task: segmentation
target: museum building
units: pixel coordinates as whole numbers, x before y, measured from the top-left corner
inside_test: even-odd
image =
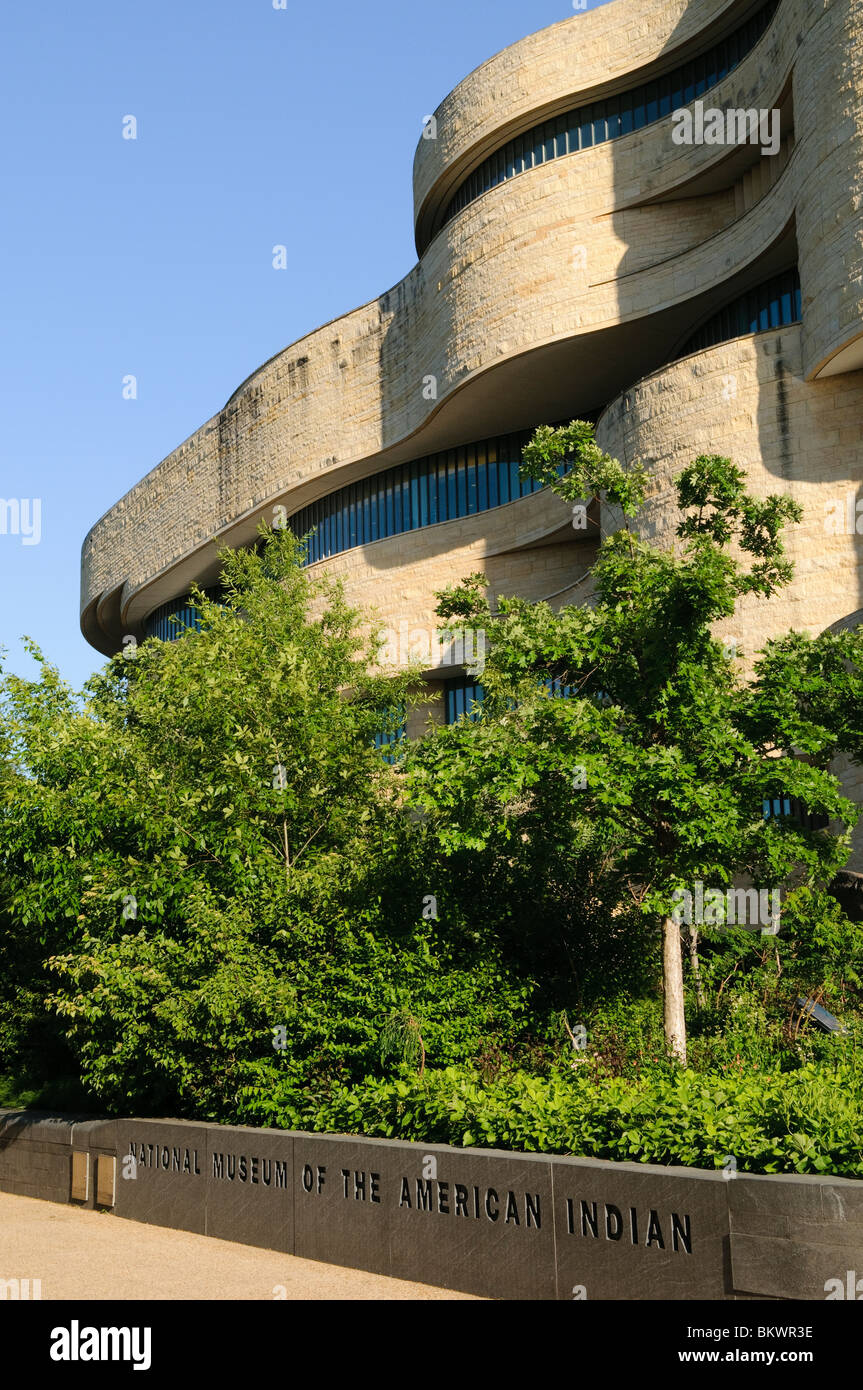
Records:
[[[527,37],[475,69],[422,124],[413,171],[417,265],[395,288],[285,348],[241,384],[221,411],[156,466],[93,526],[82,547],[81,629],[102,654],[115,654],[129,637],[173,637],[177,616],[191,622],[190,584],[216,591],[219,548],[253,544],[261,523],[279,515],[308,542],[307,563],[343,578],[348,599],[390,631],[436,631],[435,592],[474,571],[486,574],[490,600],[510,592],[555,606],[581,601],[596,548],[596,526],[578,530],[561,498],[518,475],[521,451],[536,425],[580,418],[595,420],[599,445],[626,464],[640,458],[651,470],[650,498],[637,523],[646,538],[670,544],[677,522],[672,479],[699,453],[725,453],[746,470],[754,493],[788,492],[804,506],[804,521],[788,536],[795,581],[766,606],[747,599],[724,635],[752,654],[768,637],[793,627],[814,632],[860,621],[863,476],[863,6],[854,0],[614,0]],[[433,717],[456,720],[483,694],[469,670],[444,662],[424,672],[429,686],[444,693]]]

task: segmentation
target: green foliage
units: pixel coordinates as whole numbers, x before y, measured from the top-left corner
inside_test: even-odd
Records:
[[[246,1113],[250,1122],[304,1129],[465,1146],[588,1156],[614,1160],[720,1168],[733,1156],[740,1172],[833,1174],[863,1178],[863,1108],[860,1064],[855,1058],[819,1068],[808,1064],[792,1074],[704,1076],[688,1071],[646,1073],[637,1079],[591,1079],[557,1072],[545,1077],[518,1071],[488,1082],[474,1071],[457,1067],[427,1072],[421,1080],[407,1075],[395,1080],[372,1080],[333,1092],[322,1105],[292,1094],[251,1100]]]
[[[0,1027],[8,1041],[7,1065],[29,1077],[28,1059],[54,1038],[67,1070],[77,1070],[97,1105],[115,1109],[228,1118],[239,1087],[272,1084],[288,1075],[299,1088],[359,1077],[378,1062],[381,1029],[394,1009],[408,1007],[436,1064],[474,1059],[493,1038],[511,1041],[525,1031],[532,981],[505,963],[492,934],[475,931],[454,903],[445,928],[421,920],[423,857],[402,806],[397,772],[373,747],[383,710],[410,702],[409,677],[382,678],[337,585],[310,579],[290,531],[264,534],[259,550],[224,555],[227,604],[219,607],[198,594],[204,628],[169,643],[150,641],[111,662],[78,701],[46,662],[38,681],[4,678],[0,726],[16,778],[0,804],[0,865],[8,910],[0,937]]]
[[[552,487],[565,499],[575,502],[583,500],[596,493],[604,493],[610,503],[618,505],[627,517],[635,516],[644,499],[647,481],[646,471],[639,465],[626,469],[597,446],[594,436],[594,427],[588,422],[576,420],[565,426],[556,428],[540,426],[523,452],[523,475]]]
[[[390,1015],[382,1029],[380,1041],[380,1053],[382,1062],[393,1056],[404,1063],[410,1065],[418,1064],[420,1075],[425,1069],[425,1048],[419,1023],[406,1007]]]
[[[787,497],[751,498],[743,472],[722,456],[699,456],[676,482],[681,518],[674,550],[657,551],[629,530],[649,482],[641,466],[626,468],[596,447],[592,427],[578,420],[562,430],[540,429],[525,452],[525,471],[572,502],[602,494],[624,524],[601,544],[585,605],[560,608],[504,597],[492,613],[481,574],[441,594],[439,616],[488,631],[482,715],[379,753],[372,745],[383,724],[393,733],[413,700],[413,672],[383,676],[337,583],[311,578],[290,531],[263,532],[257,549],[224,555],[225,604],[196,595],[204,626],[169,644],[151,640],[111,661],[78,698],[34,648],[41,677],[0,684],[0,1101],[194,1117],[709,1167],[734,1154],[741,1170],[862,1173],[859,1046],[863,1039],[863,933],[829,893],[857,815],[830,768],[838,753],[863,759],[863,636],[789,634],[759,652],[749,675],[713,636],[742,600],[767,599],[790,578],[782,532],[800,511]],[[661,927],[676,889],[744,882],[784,891],[779,936],[707,924],[685,933],[689,1069],[670,1063],[662,1030]],[[762,815],[763,799],[790,797],[832,821],[829,832]],[[797,997],[817,997],[843,1020],[845,1035],[825,1038],[799,1018]]]
[[[713,455],[698,457],[677,479],[678,506],[688,513],[678,528],[678,535],[691,542],[724,547],[736,536],[742,552],[757,558],[748,573],[737,569],[734,575],[734,591],[739,594],[755,593],[767,596],[791,580],[792,568],[784,558],[782,535],[785,524],[802,520],[802,508],[787,495],[772,495],[760,500],[746,493],[746,474],[725,458]]]
[[[800,518],[800,508],[784,495],[757,499],[746,493],[745,474],[724,457],[699,456],[677,479],[678,547],[661,552],[622,528],[601,543],[588,603],[553,611],[549,604],[502,598],[492,615],[478,574],[441,594],[439,614],[480,622],[490,630],[481,719],[471,724],[433,731],[407,755],[408,794],[445,852],[508,856],[525,865],[537,892],[550,869],[555,898],[566,875],[579,889],[571,920],[576,936],[589,918],[606,922],[602,960],[617,960],[634,909],[645,915],[654,963],[658,958],[661,922],[672,913],[676,891],[701,883],[724,889],[742,881],[786,894],[799,978],[824,988],[840,954],[854,940],[844,968],[853,983],[859,964],[858,936],[826,902],[825,889],[845,862],[857,811],[828,767],[840,752],[856,757],[863,745],[863,633],[809,639],[793,634],[760,653],[751,679],[712,634],[716,624],[733,616],[740,598],[767,598],[791,578],[783,544],[783,526]],[[631,516],[645,492],[641,468],[626,469],[596,448],[589,425],[577,421],[562,429],[541,428],[525,452],[527,470],[568,500],[600,493]],[[763,815],[763,801],[792,798],[834,823],[830,832]],[[708,946],[709,964],[724,970],[728,956],[751,951],[752,935],[740,933]],[[554,686],[568,688],[569,699],[553,698]]]

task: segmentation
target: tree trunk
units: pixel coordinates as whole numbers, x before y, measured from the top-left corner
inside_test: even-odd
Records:
[[[686,1037],[681,940],[679,925],[668,916],[664,921],[663,977],[664,995],[664,1026],[666,1042],[669,1051],[682,1065],[686,1066]]]

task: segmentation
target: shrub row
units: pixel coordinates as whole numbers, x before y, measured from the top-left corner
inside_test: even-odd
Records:
[[[467,1068],[456,1067],[390,1080],[371,1080],[318,1097],[247,1092],[241,1097],[244,1123],[418,1141],[719,1169],[733,1156],[739,1170],[755,1173],[811,1173],[863,1178],[863,1097],[857,1065],[805,1066],[792,1073],[719,1077],[686,1072],[651,1072],[634,1081],[619,1077],[596,1081],[563,1073],[541,1078],[519,1071],[489,1083]]]

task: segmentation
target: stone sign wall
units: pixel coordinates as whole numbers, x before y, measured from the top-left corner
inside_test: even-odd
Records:
[[[863,1182],[809,1177],[765,1177],[636,1164],[160,1120],[104,1121],[0,1110],[0,1191],[112,1210],[119,1217],[185,1230],[497,1299],[638,1300],[826,1299],[832,1289],[863,1285]]]

